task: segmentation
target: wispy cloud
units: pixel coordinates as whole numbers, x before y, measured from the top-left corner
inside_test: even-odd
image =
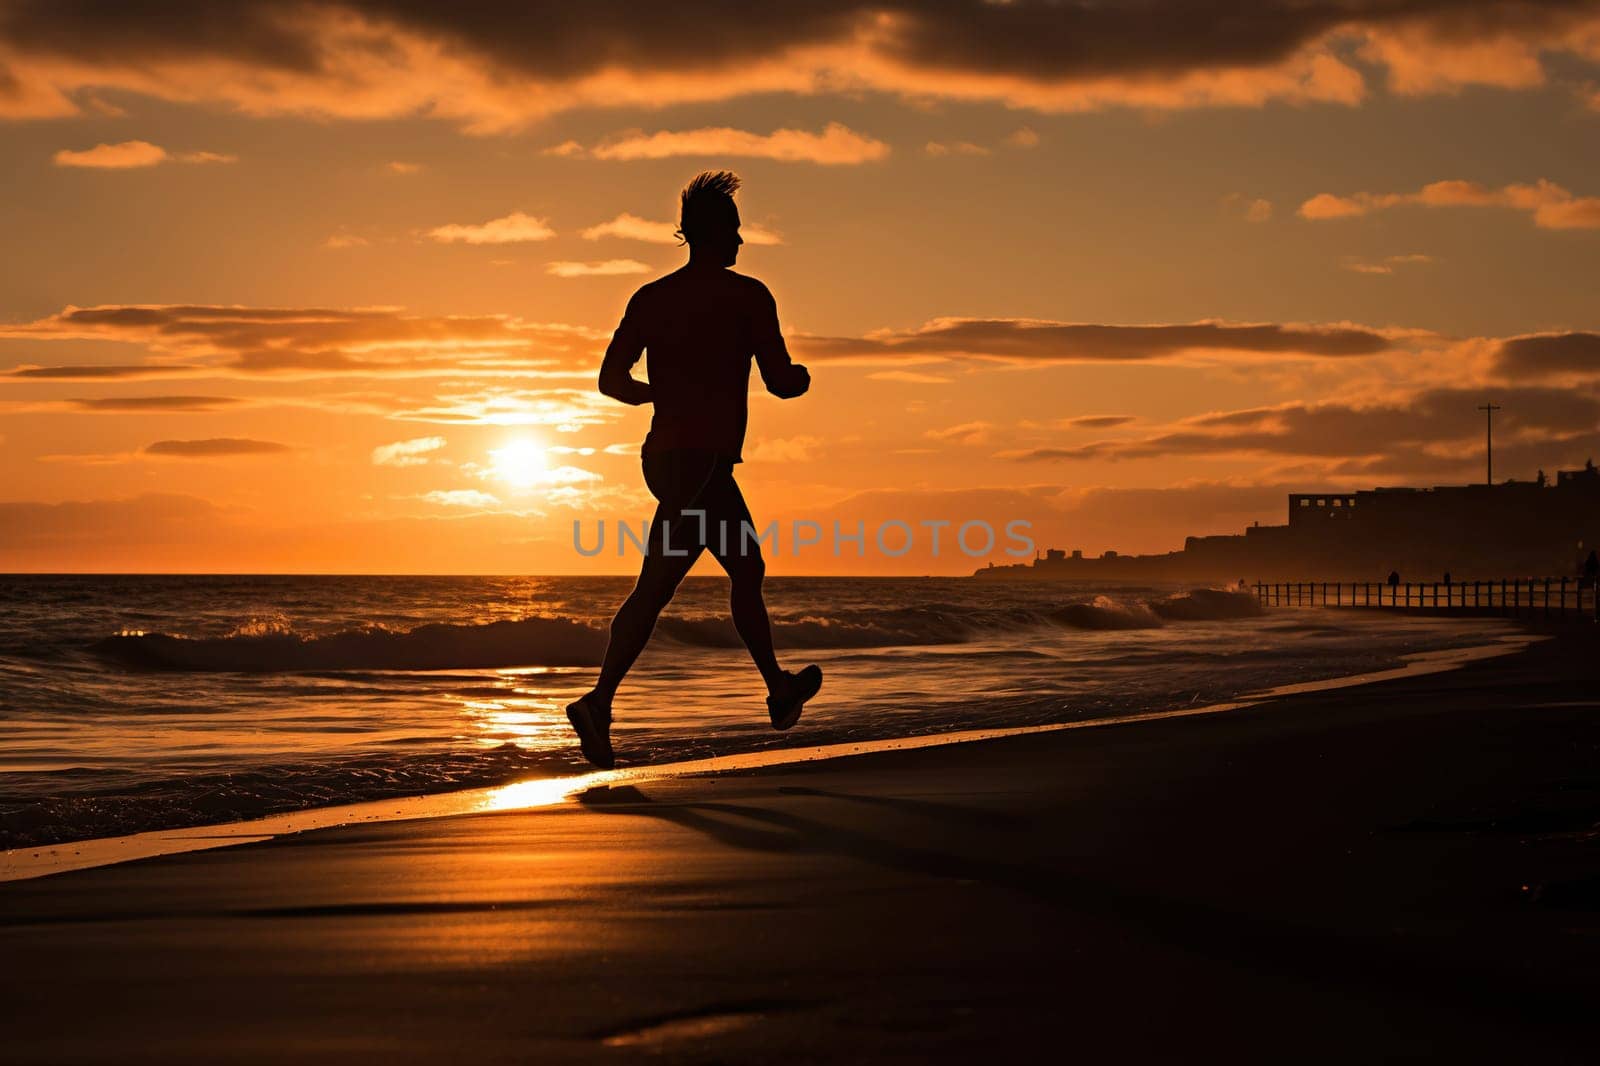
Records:
[[[925,154],[935,157],[954,155],[982,157],[992,155],[991,150],[984,146],[966,141],[954,141],[946,142],[930,141],[925,144],[924,148]]]
[[[806,435],[787,438],[771,438],[759,440],[752,446],[745,449],[744,457],[747,462],[801,463],[813,461],[817,450],[824,442],[821,438]]]
[[[1359,192],[1347,195],[1321,193],[1303,202],[1298,210],[1301,217],[1315,221],[1347,219],[1404,206],[1419,206],[1431,208],[1462,207],[1490,207],[1514,210],[1529,214],[1537,227],[1544,229],[1600,229],[1600,197],[1575,195],[1561,186],[1541,178],[1535,183],[1490,187],[1472,181],[1448,180],[1431,183],[1414,192],[1394,193]]]
[[[277,454],[292,450],[288,445],[274,442],[240,438],[210,438],[194,440],[162,440],[149,445],[143,450],[147,455],[190,459],[218,458]]]
[[[543,241],[555,237],[555,232],[543,218],[534,217],[519,211],[480,224],[449,224],[436,227],[427,232],[432,240],[443,243],[464,243],[476,245],[487,245]]]
[[[134,380],[166,376],[191,374],[204,368],[191,366],[133,365],[110,365],[87,364],[60,366],[20,366],[5,372],[5,376],[41,380]]]
[[[20,367],[12,375],[45,379],[119,380],[150,376],[363,375],[375,377],[408,377],[459,374],[535,376],[566,373],[569,368],[588,363],[608,332],[558,323],[528,322],[504,315],[417,316],[395,308],[254,307],[218,305],[105,305],[67,308],[57,314],[27,322],[0,323],[0,338],[35,342],[97,340],[145,345],[153,357],[149,366]]]
[[[839,123],[830,123],[820,132],[781,128],[766,135],[728,127],[703,128],[685,131],[667,131],[630,133],[595,146],[589,152],[595,159],[622,160],[660,159],[678,156],[745,157],[762,158],[786,162],[806,162],[824,165],[853,165],[882,160],[890,154],[890,147],[880,140],[854,131]]]
[[[1369,275],[1384,276],[1393,274],[1397,267],[1431,264],[1436,260],[1427,254],[1401,254],[1386,256],[1377,260],[1372,260],[1355,257],[1348,257],[1342,261],[1343,268],[1352,272]]]
[[[472,489],[457,489],[455,490],[437,490],[428,492],[419,497],[427,502],[446,507],[488,510],[500,508],[501,501],[492,494]]]
[[[611,276],[644,274],[652,271],[650,266],[637,260],[624,258],[590,262],[568,261],[556,261],[546,264],[546,272],[557,277],[568,278],[598,276]]]
[[[583,229],[580,234],[584,239],[591,240],[614,238],[661,244],[678,244],[677,227],[674,223],[648,220],[624,211],[611,220]],[[777,245],[783,243],[780,235],[758,224],[744,223],[739,231],[746,243],[753,245]]]
[[[1098,429],[1113,428],[1128,424],[1136,420],[1134,416],[1128,415],[1091,415],[1071,418],[1064,421],[1063,425],[1068,428],[1081,429]]]
[[[429,461],[428,454],[446,446],[446,439],[437,435],[400,441],[376,447],[372,450],[371,460],[374,465],[404,467],[426,465]]]
[[[888,370],[869,373],[867,377],[872,380],[895,382],[909,384],[919,384],[938,385],[951,383],[954,379],[946,376],[921,372],[901,370]]]
[[[62,167],[96,169],[132,169],[156,166],[168,162],[176,162],[196,164],[237,162],[237,157],[208,151],[201,151],[173,154],[159,146],[140,139],[112,144],[102,143],[85,150],[59,150],[52,156],[55,166]]]
[[[1147,437],[1002,452],[999,457],[1026,461],[1121,460],[1162,459],[1180,456],[1279,456],[1319,460],[1328,473],[1358,475],[1381,473],[1441,473],[1476,468],[1481,461],[1482,419],[1477,407],[1484,397],[1480,389],[1431,388],[1380,403],[1300,403],[1217,412],[1185,419]],[[1505,410],[1497,424],[1497,458],[1503,447],[1527,464],[1581,461],[1582,451],[1600,441],[1600,396],[1559,388],[1523,386],[1503,388],[1495,394]]]
[[[1227,212],[1246,221],[1254,223],[1264,223],[1270,221],[1274,212],[1273,204],[1266,198],[1251,196],[1240,193],[1233,193],[1223,198],[1222,205]]]
[[[980,420],[954,425],[945,428],[926,431],[925,436],[930,439],[948,443],[973,444],[983,443],[988,440],[994,427],[992,423]]]
[[[322,243],[324,247],[335,250],[341,250],[349,248],[366,246],[370,242],[364,237],[350,233],[341,232],[330,236]]]
[[[1395,339],[1387,332],[1351,325],[1244,324],[1210,321],[1166,325],[1110,325],[1027,319],[938,318],[911,330],[880,330],[861,337],[824,337],[796,335],[793,345],[812,357],[869,360],[886,357],[901,359],[964,357],[1003,361],[1117,362],[1159,360],[1190,354],[1294,355],[1337,358],[1370,355],[1390,350]]]
[[[76,398],[68,401],[80,410],[115,413],[168,412],[208,412],[235,405],[241,402],[238,398],[230,397],[195,395],[178,395],[174,396],[149,396]]]

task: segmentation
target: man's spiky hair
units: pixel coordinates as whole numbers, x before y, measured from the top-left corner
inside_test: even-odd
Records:
[[[680,226],[676,234],[681,241],[687,239],[687,232],[693,228],[692,221],[705,218],[709,211],[713,211],[730,202],[741,185],[741,179],[732,171],[707,171],[697,175],[684,187],[681,196]]]

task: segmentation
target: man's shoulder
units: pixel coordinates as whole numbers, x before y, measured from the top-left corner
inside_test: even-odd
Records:
[[[758,279],[752,276],[739,273],[730,269],[725,272],[743,296],[757,303],[768,303],[773,302],[772,294],[766,285]]]
[[[634,293],[635,298],[653,296],[672,286],[677,279],[679,272],[675,271],[656,278],[639,286]]]

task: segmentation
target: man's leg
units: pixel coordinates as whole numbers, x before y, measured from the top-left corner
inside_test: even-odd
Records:
[[[772,644],[771,627],[762,592],[765,568],[757,540],[745,537],[745,528],[755,528],[739,487],[733,477],[731,463],[717,469],[698,502],[707,511],[707,543],[729,576],[731,609],[737,630],[768,686],[767,704],[773,727],[779,731],[791,728],[799,720],[805,703],[816,694],[822,683],[822,671],[813,663],[795,674],[783,670],[778,664]]]
[[[683,555],[669,554],[665,551],[664,504],[652,525],[649,547],[634,588],[618,610],[611,624],[609,640],[599,678],[590,696],[608,711],[623,678],[646,646],[661,612],[670,601],[682,579],[686,576],[703,549],[689,529],[679,531],[686,524],[682,518],[670,518],[672,550]]]
[[[785,676],[777,661],[773,646],[770,621],[762,592],[765,570],[759,543],[743,534],[747,525],[753,528],[753,520],[732,473],[731,463],[719,467],[701,494],[697,505],[706,511],[707,543],[730,579],[730,609],[736,629],[771,692],[777,690]]]

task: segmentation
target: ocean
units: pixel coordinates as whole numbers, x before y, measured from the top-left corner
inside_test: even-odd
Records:
[[[295,810],[584,772],[563,708],[592,683],[611,613],[631,586],[631,579],[544,577],[125,576],[0,576],[0,849],[234,821]],[[791,669],[815,660],[827,674],[824,688],[793,732],[778,735],[768,726],[762,684],[727,619],[725,580],[690,578],[617,698],[614,737],[620,766],[661,763],[735,752],[1102,718],[1224,701],[1280,685],[1328,679],[1393,667],[1406,655],[1493,642],[1511,630],[1494,620],[1408,618],[1381,612],[1259,608],[1249,593],[1170,587],[1095,588],[950,579],[770,578],[766,587],[781,661]]]

